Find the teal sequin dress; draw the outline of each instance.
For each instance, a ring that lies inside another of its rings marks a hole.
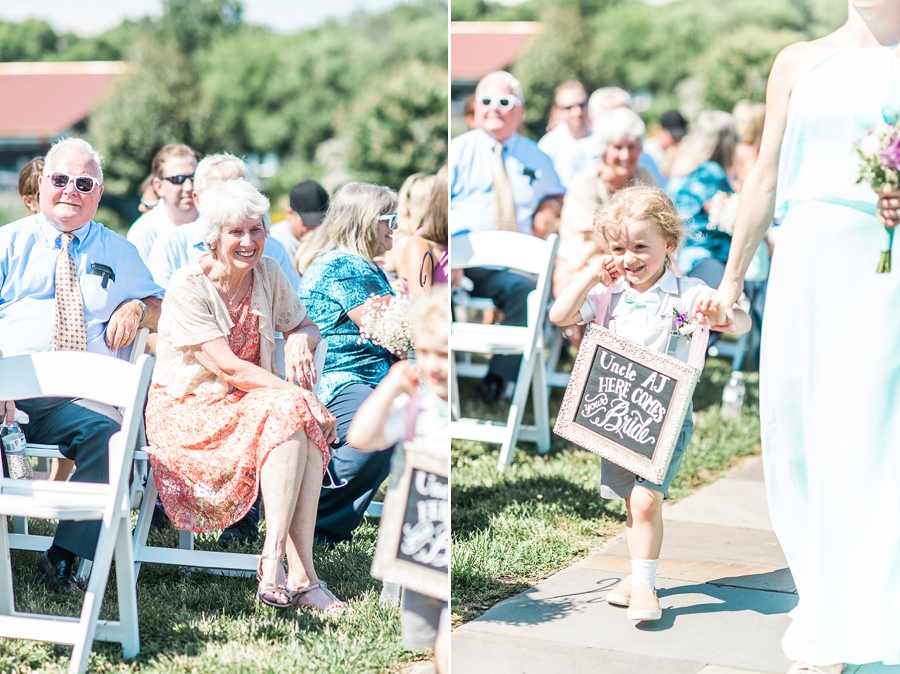
[[[885,239],[883,226],[874,218],[877,197],[868,185],[855,185],[857,159],[852,147],[874,126],[883,122],[883,114],[900,110],[900,58],[888,48],[841,47],[803,73],[792,90],[779,167],[776,218],[783,218],[769,279],[761,359],[761,410],[763,451],[770,510],[774,527],[793,574],[800,599],[782,643],[788,658],[816,664],[873,662],[900,665],[900,264],[900,246],[894,245],[895,271],[885,274],[874,273]]]
[[[301,279],[299,294],[309,316],[319,328],[328,345],[324,367],[320,377],[319,397],[327,406],[343,388],[355,383],[365,384],[374,388],[379,384],[397,358],[384,348],[360,337],[359,327],[349,318],[347,312],[363,304],[371,296],[394,295],[387,277],[381,269],[361,257],[333,249],[322,254],[315,259]]]

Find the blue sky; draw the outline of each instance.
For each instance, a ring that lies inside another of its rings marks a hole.
[[[36,2],[8,2],[4,0],[0,5],[0,20],[19,22],[29,17],[47,20],[57,31],[71,31],[84,37],[99,34],[117,25],[125,18],[135,19],[147,15],[159,16],[162,11],[162,0],[40,0]],[[330,18],[342,18],[359,9],[378,11],[400,3],[404,0],[289,0],[243,0],[245,22],[265,25],[277,32],[288,33],[317,26]]]

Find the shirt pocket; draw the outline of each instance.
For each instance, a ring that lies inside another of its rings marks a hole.
[[[115,286],[116,282],[109,279],[106,289],[102,287],[102,277],[94,274],[87,274],[79,278],[84,301],[86,320],[97,319],[106,322],[122,300]]]
[[[530,176],[523,173],[524,168],[519,164],[513,167],[507,166],[507,170],[517,208],[526,208],[531,216],[538,205],[535,201],[537,199],[538,193],[534,185],[534,181]]]

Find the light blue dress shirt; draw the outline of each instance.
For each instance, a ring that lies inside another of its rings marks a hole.
[[[4,357],[51,350],[50,341],[55,312],[55,271],[60,249],[60,232],[41,214],[27,217],[0,228],[0,351]],[[124,238],[100,224],[92,221],[72,232],[75,237],[69,247],[83,295],[88,351],[108,355],[113,354],[104,339],[108,320],[118,306],[129,299],[141,299],[152,296],[163,298],[163,289],[154,283],[136,248]],[[95,263],[111,268],[116,279],[105,278],[90,271]]]
[[[451,170],[451,235],[469,232],[493,230],[494,204],[492,191],[494,151],[495,140],[483,130],[475,129],[450,140],[449,163]],[[504,163],[512,187],[519,231],[531,235],[535,210],[546,197],[566,194],[551,160],[534,142],[515,133],[504,141]]]
[[[207,251],[204,243],[199,236],[195,221],[178,227],[159,236],[154,243],[147,264],[155,282],[163,288],[167,287],[170,278],[175,271],[196,261]],[[284,272],[295,291],[299,289],[300,276],[282,244],[271,236],[267,236],[264,249],[264,255],[275,259]]]

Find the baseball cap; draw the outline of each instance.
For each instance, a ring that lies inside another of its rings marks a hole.
[[[314,181],[308,180],[297,184],[290,190],[289,197],[290,208],[301,217],[305,226],[309,228],[316,227],[324,217],[329,206],[329,195],[323,187]]]
[[[659,119],[659,124],[671,134],[675,140],[680,140],[687,132],[687,122],[678,110],[673,109],[663,112]]]

